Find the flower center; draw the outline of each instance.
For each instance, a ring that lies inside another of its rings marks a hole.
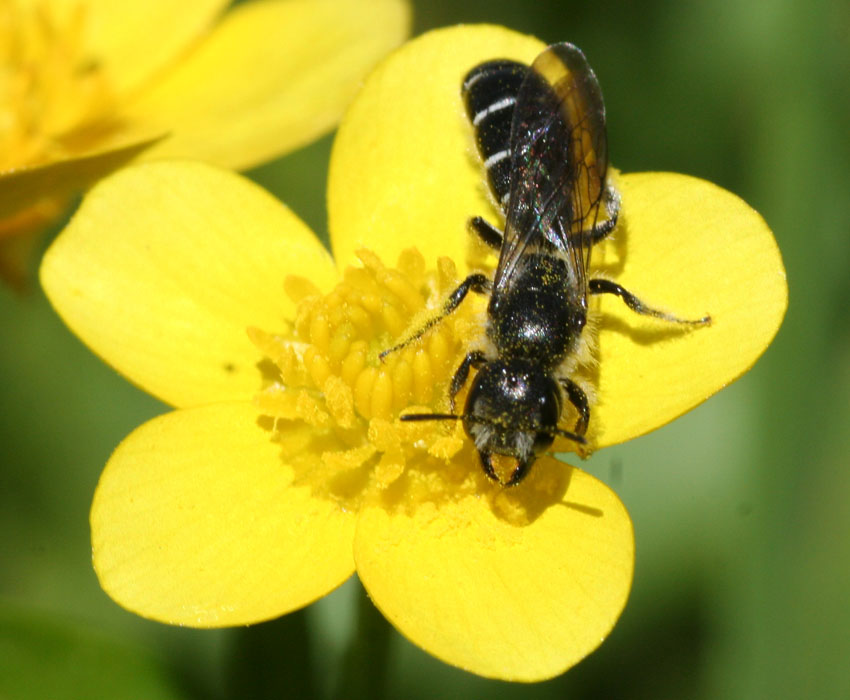
[[[304,483],[352,507],[370,495],[386,495],[393,489],[434,493],[470,479],[477,484],[484,478],[470,441],[466,441],[460,421],[400,422],[399,412],[410,407],[417,412],[449,412],[448,385],[454,371],[471,344],[481,340],[484,300],[471,295],[458,309],[414,341],[380,359],[378,354],[409,336],[438,314],[441,304],[459,282],[455,266],[448,258],[441,259],[436,269],[427,270],[423,256],[413,249],[402,253],[395,268],[385,267],[373,252],[360,251],[361,268],[347,268],[340,283],[329,293],[323,294],[308,281],[298,277],[287,278],[286,291],[298,307],[290,330],[275,334],[249,328],[250,338],[273,364],[272,379],[254,400],[262,413],[273,419],[273,428],[298,483]]]
[[[0,171],[21,167],[39,165],[64,156],[73,131],[105,114],[111,103],[107,82],[97,59],[87,51],[84,42],[86,14],[81,4],[63,12],[43,4],[20,3],[15,0],[0,0]]]
[[[295,484],[310,487],[315,496],[333,499],[344,509],[356,509],[367,503],[407,510],[446,500],[486,497],[497,516],[517,525],[525,525],[562,497],[569,479],[569,467],[534,470],[521,489],[505,489],[486,478],[472,441],[465,434],[461,421],[399,421],[400,413],[449,413],[448,389],[453,375],[467,351],[483,347],[486,299],[474,294],[420,337],[381,359],[378,354],[410,337],[440,313],[442,305],[460,281],[453,261],[441,257],[435,269],[427,269],[422,255],[413,248],[402,253],[395,268],[385,267],[374,253],[364,250],[357,253],[364,267],[348,268],[334,290],[324,294],[305,278],[288,277],[285,289],[298,308],[289,328],[276,334],[249,327],[248,335],[267,359],[267,384],[254,398],[282,452],[284,462],[293,468]],[[459,392],[455,414],[463,407],[467,387]]]

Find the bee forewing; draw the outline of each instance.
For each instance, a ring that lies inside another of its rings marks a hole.
[[[549,47],[534,60],[517,94],[510,139],[511,163],[510,189],[504,243],[494,283],[498,289],[509,284],[524,253],[538,248],[546,242],[561,252],[572,269],[577,284],[584,284],[586,267],[588,263],[590,243],[584,232],[593,228],[597,221],[605,187],[607,168],[607,146],[604,103],[597,80],[582,52],[570,43],[561,43]]]

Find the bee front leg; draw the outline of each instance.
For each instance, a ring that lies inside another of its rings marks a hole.
[[[380,353],[378,357],[382,360],[389,354],[403,348],[420,337],[458,307],[470,290],[479,293],[489,293],[491,289],[491,283],[488,277],[480,272],[470,275],[455,289],[445,302],[439,315],[429,320],[416,332],[402,342]]]
[[[471,367],[477,368],[486,362],[486,358],[483,352],[479,351],[472,351],[466,355],[464,359],[458,367],[451,381],[449,394],[451,411],[454,412],[455,408],[455,399],[457,394],[467,381]]]
[[[568,399],[578,412],[579,416],[573,431],[578,436],[583,437],[586,433],[588,427],[590,416],[590,411],[586,393],[572,380],[568,378],[563,378],[559,380],[566,393]]]

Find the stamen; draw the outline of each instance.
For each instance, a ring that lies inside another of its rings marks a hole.
[[[480,314],[483,301],[471,300],[416,341],[378,360],[378,354],[408,335],[437,313],[460,279],[450,260],[440,260],[436,269],[427,270],[423,256],[413,249],[402,253],[395,268],[386,267],[372,251],[359,251],[362,267],[348,268],[335,288],[324,294],[307,280],[290,276],[285,283],[286,294],[297,305],[292,324],[276,334],[249,328],[249,337],[277,371],[254,401],[261,412],[274,418],[281,445],[298,445],[298,451],[283,450],[286,462],[294,468],[296,480],[346,501],[362,499],[367,492],[382,493],[401,478],[431,483],[439,473],[439,479],[481,477],[471,446],[459,425],[401,423],[398,415],[414,406],[418,412],[447,412],[449,379],[469,346],[481,335]],[[312,431],[312,447],[305,449],[302,441],[288,439],[287,432],[308,425]],[[471,452],[464,472],[446,466],[464,447]]]

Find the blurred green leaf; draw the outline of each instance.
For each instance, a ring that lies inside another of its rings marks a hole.
[[[163,661],[144,648],[128,645],[124,641],[99,633],[81,622],[63,621],[30,611],[0,605],[0,698],[12,700],[90,700],[94,698],[143,698],[147,700],[175,700],[186,698],[175,685]]]

